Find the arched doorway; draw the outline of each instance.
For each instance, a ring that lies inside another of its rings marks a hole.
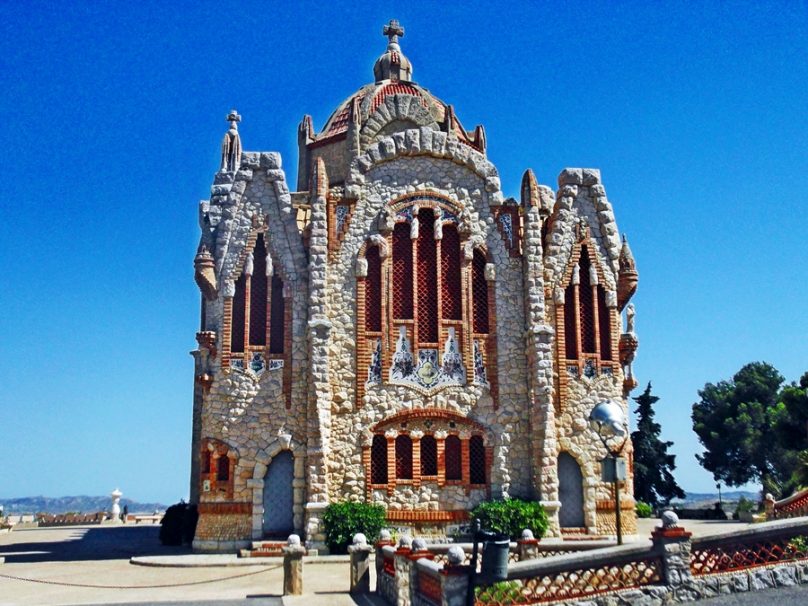
[[[584,527],[583,476],[579,465],[569,453],[562,452],[558,458],[559,499],[561,503],[559,514],[559,523],[562,528],[567,527],[579,528]]]
[[[290,450],[284,450],[277,454],[269,464],[264,480],[263,493],[263,535],[268,536],[277,536],[285,538],[294,530],[293,507],[293,492],[294,458]]]

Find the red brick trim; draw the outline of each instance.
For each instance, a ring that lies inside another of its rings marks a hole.
[[[201,502],[197,506],[199,514],[212,514],[216,515],[235,514],[252,514],[252,503],[248,502],[232,502],[210,503]]]
[[[468,520],[470,516],[468,511],[462,510],[446,511],[448,510],[438,511],[400,510],[387,510],[386,515],[387,521],[394,522],[459,522]]]
[[[463,425],[470,426],[485,433],[486,427],[480,423],[453,411],[442,409],[427,408],[423,409],[406,410],[397,413],[380,421],[370,428],[372,432],[377,432],[388,426],[415,419],[423,418],[428,419],[441,419],[454,421]]]

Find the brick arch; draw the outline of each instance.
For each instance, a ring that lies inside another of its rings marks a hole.
[[[370,115],[360,131],[360,143],[361,149],[367,148],[384,131],[385,127],[397,121],[405,123],[411,123],[419,127],[428,127],[434,130],[439,130],[439,126],[430,112],[422,103],[419,96],[404,94],[388,95],[384,100]],[[383,104],[385,111],[380,111]]]
[[[430,409],[418,409],[401,411],[390,416],[378,422],[371,428],[371,432],[378,432],[391,425],[416,419],[441,419],[449,421],[454,421],[467,427],[470,427],[481,432],[487,437],[488,432],[487,428],[482,424],[468,417],[450,410],[429,408]]]

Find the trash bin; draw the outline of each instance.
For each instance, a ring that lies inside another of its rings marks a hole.
[[[508,573],[508,564],[510,545],[510,541],[507,535],[498,534],[488,538],[484,543],[481,566],[480,576],[487,582],[491,583],[506,580]]]

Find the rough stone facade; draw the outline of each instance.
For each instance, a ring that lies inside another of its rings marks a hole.
[[[363,87],[339,106],[319,134],[307,115],[300,124],[297,192],[290,192],[278,153],[242,152],[237,113],[232,112],[210,198],[200,203],[201,243],[195,260],[196,280],[202,293],[202,315],[195,366],[191,496],[201,507],[196,549],[229,550],[267,535],[299,532],[310,547],[322,547],[321,512],[328,503],[344,499],[384,503],[392,525],[425,530],[463,522],[469,509],[484,499],[512,496],[541,499],[551,515],[551,534],[614,534],[612,485],[601,482],[599,462],[606,450],[586,421],[596,403],[613,399],[627,413],[626,395],[636,383],[629,370],[637,344],[632,316],[625,331],[620,317],[636,287],[637,275],[630,249],[621,239],[597,169],[564,169],[555,192],[526,171],[519,200],[504,197],[496,168],[487,158],[485,129],[464,130],[452,108],[412,81],[412,67],[397,43],[404,31],[393,21],[385,30],[390,45],[374,66],[375,83]],[[623,491],[624,527],[630,533],[635,527],[630,476]],[[630,442],[622,453],[630,460]]]

